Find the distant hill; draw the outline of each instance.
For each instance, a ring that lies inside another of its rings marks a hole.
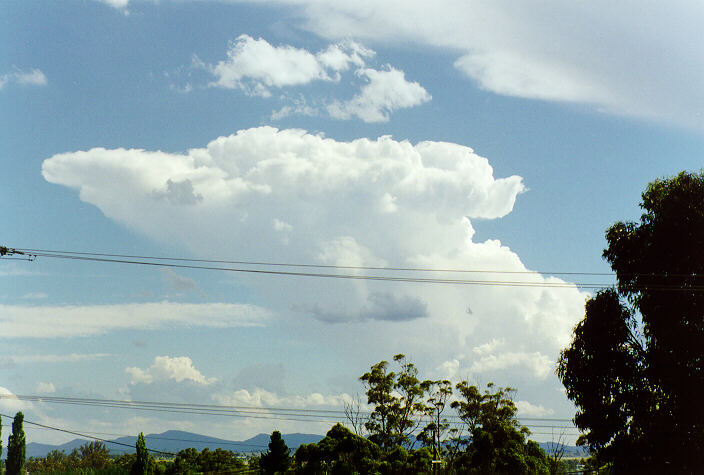
[[[171,430],[162,433],[145,435],[146,442],[148,448],[165,452],[176,453],[184,449],[192,447],[200,451],[206,447],[212,450],[219,448],[241,453],[265,452],[268,448],[270,435],[262,433],[243,441],[232,441],[184,431]],[[64,444],[58,445],[51,445],[32,442],[27,444],[26,451],[26,457],[43,457],[52,450],[63,451],[67,454],[91,440],[75,439]],[[293,433],[282,435],[287,445],[294,452],[301,444],[316,443],[324,437],[316,434]],[[125,444],[130,447],[110,443],[106,443],[106,447],[114,454],[133,452],[136,444],[136,436],[113,438],[114,442]],[[575,446],[565,446],[564,457],[587,457],[588,453],[584,448]],[[538,445],[548,454],[552,451],[554,444],[550,442],[542,442]],[[3,446],[3,452],[7,449]]]
[[[589,457],[589,451],[583,447],[579,446],[574,446],[564,445],[560,444],[565,449],[564,453],[564,457]],[[552,453],[556,445],[555,443],[551,442],[539,442],[538,445],[549,455]]]
[[[211,450],[219,448],[244,453],[267,451],[270,438],[269,434],[260,434],[244,441],[231,441],[189,432],[172,430],[159,434],[144,435],[148,448],[165,452],[176,453],[184,449],[193,447],[199,451],[207,447]],[[83,439],[75,439],[61,445],[50,445],[31,442],[26,445],[26,457],[43,457],[52,450],[63,451],[68,454],[73,450],[91,441]],[[323,435],[295,433],[281,435],[292,452],[304,443],[315,443],[322,439]],[[130,447],[106,442],[106,447],[114,454],[134,452],[137,436],[116,438],[111,441],[127,445]]]

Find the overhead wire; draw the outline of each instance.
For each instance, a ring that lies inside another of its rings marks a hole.
[[[211,405],[205,404],[115,400],[32,395],[0,395],[0,399],[13,399],[41,403],[53,403],[84,406],[102,407],[185,414],[280,420],[302,422],[336,423],[347,419],[347,413],[342,410],[246,406]],[[521,421],[571,423],[569,426],[551,424],[547,425],[526,422],[521,424],[530,427],[566,429],[576,429],[570,419],[550,418],[525,418],[517,417]],[[452,424],[462,424],[461,419],[458,415],[447,414],[442,417]],[[372,413],[360,410],[359,415],[368,416]],[[425,422],[430,422],[430,418],[420,418]]]
[[[115,408],[220,416],[322,423],[336,423],[345,420],[344,411],[337,410],[294,408],[278,408],[247,406],[231,406],[185,403],[133,401],[27,395],[6,395],[0,395],[0,399],[13,399],[43,403],[56,403]],[[130,444],[98,437],[91,434],[110,435],[125,437],[124,434],[105,433],[65,429],[25,420],[26,423],[45,430],[54,430],[103,442],[133,448]],[[184,439],[154,435],[144,437],[148,440],[162,440],[208,444],[227,445],[238,447],[247,447],[264,448],[265,446],[243,442],[223,441],[210,439]],[[532,435],[554,435],[555,429],[559,430],[561,435],[570,436],[577,436],[574,426],[521,423],[528,428]],[[568,419],[550,418],[517,418],[522,421],[561,422],[572,422]],[[449,427],[462,427],[464,424],[458,416],[443,417],[447,422]],[[172,456],[177,455],[170,452],[153,449],[147,449],[152,452]],[[339,416],[326,419],[320,419],[335,414]],[[541,432],[546,428],[551,428],[552,432]],[[272,416],[265,416],[266,412],[270,412]],[[8,418],[12,416],[0,414]],[[289,417],[292,413],[295,417]]]
[[[99,257],[106,257],[151,260],[209,263],[261,266],[280,267],[316,268],[333,269],[358,270],[404,271],[413,272],[478,273],[503,274],[517,274],[570,275],[615,276],[614,272],[564,272],[497,270],[442,268],[372,266],[351,266],[345,265],[286,263],[262,261],[183,258],[120,254],[54,250],[13,248],[18,251],[31,254],[37,253],[68,254]]]
[[[439,272],[452,273],[463,272],[505,274],[542,275],[550,273],[533,271],[512,271],[468,269],[445,269],[324,265],[245,261],[235,261],[144,256],[121,254],[93,253],[70,251],[50,251],[44,250],[5,248],[10,251],[29,256],[109,263],[114,263],[173,268],[223,271],[250,274],[285,276],[396,282],[438,284],[523,287],[564,288],[578,288],[584,290],[593,290],[615,286],[614,282],[561,282],[518,280],[477,280],[405,276],[375,275],[274,270],[263,268],[226,267],[211,265],[200,265],[205,263],[210,264],[224,263],[254,266],[274,266],[292,268],[314,268],[356,270],[369,270],[403,272]],[[704,285],[697,285],[687,282],[677,284],[657,283],[626,286],[631,290],[704,292]],[[567,272],[554,272],[554,274],[601,276],[615,276],[608,273]],[[686,277],[690,279],[699,276],[695,274],[668,274],[659,277]],[[659,274],[640,274],[654,279]],[[184,264],[175,262],[192,262],[201,264]]]
[[[172,268],[212,270],[251,274],[340,279],[416,283],[467,285],[498,286],[532,287],[569,288],[596,289],[614,285],[601,283],[589,283],[518,281],[479,280],[453,279],[379,275],[368,275],[335,273],[288,271],[232,267],[210,266],[191,264],[181,264],[143,260],[91,256],[41,252],[34,252],[32,256],[96,262],[129,264],[136,265]]]

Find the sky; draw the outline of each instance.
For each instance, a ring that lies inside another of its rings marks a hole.
[[[476,1],[386,1],[69,0],[52,2],[10,0],[3,5],[0,33],[0,208],[3,218],[0,244],[13,248],[338,267],[255,267],[260,270],[534,283],[528,286],[358,280],[106,263],[37,257],[33,262],[0,258],[0,395],[28,395],[336,410],[364,391],[358,378],[372,365],[402,352],[418,367],[420,377],[515,387],[519,416],[533,423],[534,440],[550,440],[557,429],[537,427],[540,419],[571,419],[575,412],[554,372],[556,361],[593,290],[577,284],[613,284],[608,266],[601,258],[605,229],[616,221],[638,219],[640,194],[651,179],[701,168],[704,145],[704,52],[701,47],[702,2],[679,1],[643,6],[642,2]],[[209,417],[2,400],[0,413],[23,410],[27,420],[77,431],[122,435],[179,429],[235,440],[274,430],[324,434],[330,423],[266,419]],[[72,437],[27,426],[28,441],[56,443]],[[344,267],[445,269],[439,272],[348,269]]]

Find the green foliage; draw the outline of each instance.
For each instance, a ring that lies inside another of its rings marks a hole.
[[[62,451],[53,450],[48,453],[46,457],[40,458],[30,458],[26,464],[26,468],[29,473],[44,473],[48,474],[67,473],[96,474],[127,474],[131,465],[125,467],[117,464],[115,459],[111,457],[103,442],[96,441],[84,444],[67,455]]]
[[[167,473],[176,473],[181,474],[196,473],[225,472],[239,470],[244,467],[244,462],[238,458],[236,454],[230,451],[218,448],[214,451],[205,448],[200,452],[193,448],[189,448],[180,451],[177,455],[172,464],[167,469]]]
[[[294,457],[295,467],[299,473],[319,473],[327,469],[332,473],[371,473],[376,462],[380,457],[381,452],[378,446],[369,440],[353,433],[345,427],[338,423],[329,430],[325,437],[316,444],[302,444],[297,450]]]
[[[136,444],[136,457],[131,469],[131,475],[147,475],[150,471],[150,459],[145,440],[143,433],[140,432]]]
[[[120,473],[130,473],[136,461],[136,453],[125,453],[113,458],[113,463],[114,467],[120,471]]]
[[[39,474],[75,474],[79,473],[83,475],[126,475],[134,472],[137,464],[137,454],[123,454],[112,458],[102,442],[92,442],[85,444],[67,455],[62,451],[50,451],[45,458],[30,458],[26,466],[28,472]],[[152,457],[148,458],[148,473],[155,475],[209,473],[221,473],[237,471],[243,469],[245,464],[236,454],[230,451],[219,449],[212,451],[206,448],[199,452],[195,449],[189,448],[179,452],[174,460],[156,460]]]
[[[8,443],[8,449],[6,465],[6,471],[7,475],[18,475],[24,472],[26,445],[26,439],[23,427],[23,422],[24,416],[22,412],[17,412],[14,418],[12,426],[12,433],[9,438]]]
[[[424,413],[426,408],[423,402],[423,397],[427,386],[422,384],[417,378],[418,370],[412,363],[407,362],[403,354],[394,355],[394,360],[399,366],[399,372],[388,372],[388,362],[382,361],[372,366],[370,371],[359,377],[365,386],[368,404],[372,404],[374,408],[365,425],[370,434],[369,438],[385,451],[390,450],[394,447],[409,443],[411,434],[416,430],[419,424],[418,416]]]
[[[295,473],[308,474],[330,473],[335,474],[356,474],[361,473],[368,474],[389,474],[430,473],[432,469],[432,453],[427,447],[416,450],[408,450],[401,446],[396,446],[387,451],[383,451],[379,446],[370,440],[359,436],[340,424],[336,424],[328,431],[327,435],[316,444],[302,444],[295,453],[294,462]]]
[[[279,431],[273,431],[270,437],[269,449],[266,453],[262,454],[260,461],[260,467],[265,473],[270,474],[281,472],[285,472],[289,467],[291,463],[290,449],[288,448]]]
[[[100,441],[94,441],[83,445],[79,448],[82,467],[98,469],[98,470],[106,468],[110,465],[112,461],[110,457],[109,450],[106,448],[104,443]]]
[[[431,452],[436,460],[443,456],[447,450],[445,446],[445,435],[449,432],[450,425],[447,419],[443,417],[443,413],[452,394],[452,383],[448,380],[440,381],[425,381],[421,383],[424,390],[427,394],[427,399],[425,405],[425,415],[431,420],[421,431],[416,437],[423,445],[431,448]]]
[[[260,465],[261,455],[253,454],[248,456],[246,463],[247,469],[251,471],[256,471],[258,474],[260,471]]]
[[[462,471],[472,471],[478,473],[549,473],[549,464],[545,454],[534,441],[525,441],[530,432],[527,428],[519,424],[516,415],[517,409],[512,399],[514,389],[496,387],[490,382],[483,393],[475,386],[464,381],[455,385],[461,396],[457,401],[453,401],[452,406],[469,429],[470,437],[466,440],[467,449],[453,461],[453,468]]]
[[[587,434],[579,441],[596,452],[596,463],[608,463],[617,471],[631,470],[691,472],[700,469],[699,453],[704,452],[704,413],[701,409],[701,400],[704,395],[704,228],[704,173],[682,173],[672,178],[654,180],[642,195],[641,206],[643,213],[638,222],[617,222],[606,231],[608,246],[603,255],[617,275],[618,289],[602,291],[587,303],[584,320],[576,327],[572,345],[562,352],[557,373],[578,408],[574,423]]]

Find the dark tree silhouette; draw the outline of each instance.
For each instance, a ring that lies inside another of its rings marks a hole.
[[[150,459],[145,440],[143,433],[140,432],[136,444],[136,458],[132,466],[131,473],[133,475],[146,475],[149,473],[150,463]]]
[[[643,213],[638,222],[617,222],[606,231],[608,246],[603,255],[617,275],[618,289],[600,291],[587,302],[584,319],[576,326],[572,345],[563,351],[558,363],[557,373],[578,409],[574,423],[586,433],[579,441],[596,453],[598,461],[611,464],[616,471],[672,473],[688,473],[700,470],[700,454],[704,452],[704,412],[700,406],[704,396],[704,171],[696,174],[681,172],[677,177],[656,180],[649,184],[642,196],[641,206]]]
[[[268,474],[271,474],[279,472],[285,472],[289,467],[291,463],[290,449],[288,448],[279,431],[275,431],[271,433],[269,445],[268,443],[269,450],[261,456],[260,465],[263,470]]]
[[[6,466],[6,471],[7,475],[18,475],[22,474],[24,470],[26,450],[26,439],[23,427],[23,422],[24,416],[22,412],[17,412],[14,418],[12,426],[12,433],[9,438],[8,443],[8,448]]]

